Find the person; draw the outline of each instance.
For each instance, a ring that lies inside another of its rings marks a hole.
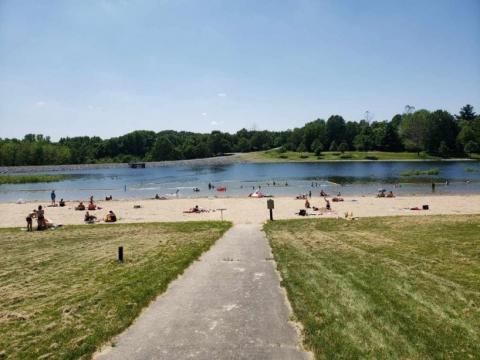
[[[60,207],[64,207],[65,206],[65,202],[63,198],[61,198],[59,204]]]
[[[386,197],[389,198],[394,198],[395,196],[392,191],[389,191],[389,192]]]
[[[88,211],[85,214],[84,221],[88,223],[94,223],[96,221],[97,217],[93,215],[90,215]]]
[[[107,222],[116,222],[117,220],[117,218],[115,214],[111,209],[108,214],[105,216],[104,221]]]
[[[310,189],[309,194],[310,199],[312,197],[312,193]]]
[[[325,197],[329,195],[325,192],[324,192],[323,188],[320,193],[321,198],[322,197]]]
[[[377,195],[378,198],[384,198],[385,196],[385,190],[380,190]]]
[[[310,208],[310,204],[307,198],[305,201],[305,208]]]
[[[341,202],[345,200],[341,197],[341,193],[339,192],[336,197],[335,197],[331,200],[334,202]]]
[[[159,194],[158,193],[155,195],[155,199],[159,200],[160,198]]]
[[[55,190],[52,190],[51,195],[51,199],[53,207],[54,206],[56,205],[56,197]]]
[[[80,203],[75,207],[75,211],[76,210],[82,211],[85,210],[85,206],[81,200]]]
[[[43,208],[40,204],[38,207],[37,214],[37,230],[42,230],[46,229],[46,226],[44,212]]]
[[[432,192],[435,192],[435,184],[433,181],[431,184]]]
[[[325,196],[324,199],[326,203],[326,210],[331,210],[331,206],[329,201]]]
[[[208,189],[211,190],[212,189],[212,185],[210,181],[208,184]]]
[[[37,217],[36,216],[36,211],[35,209],[30,213],[28,214],[26,218],[27,226],[27,231],[33,231],[33,218]]]
[[[110,196],[106,196],[105,200],[107,201],[111,201],[113,199],[112,195],[108,195]]]

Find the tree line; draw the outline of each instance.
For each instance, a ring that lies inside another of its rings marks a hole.
[[[423,152],[444,157],[456,156],[480,152],[480,117],[471,105],[465,105],[455,116],[444,110],[429,111],[424,109],[416,111],[410,106],[406,106],[404,113],[395,115],[391,120],[369,122],[365,120],[355,121],[345,121],[341,115],[332,115],[326,120],[320,119],[307,123],[303,127],[284,131],[263,131],[242,129],[233,134],[216,131],[206,134],[169,130],[158,132],[141,130],[108,139],[86,136],[61,138],[58,142],[54,142],[47,136],[36,134],[26,134],[23,139],[0,139],[0,166],[41,165],[173,160],[201,158],[216,156],[232,152],[248,152],[278,148],[283,151],[315,152],[318,156],[323,151],[345,151],[349,150],[366,151],[372,150],[397,152],[408,151]]]

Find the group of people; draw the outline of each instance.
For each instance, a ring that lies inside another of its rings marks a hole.
[[[33,231],[33,219],[37,219],[37,230],[42,231],[40,230],[45,230],[54,226],[54,224],[49,220],[45,217],[45,213],[43,208],[40,204],[37,209],[33,209],[31,213],[28,214],[26,218],[27,226],[27,231]]]
[[[35,218],[37,221],[37,230],[45,230],[56,226],[49,220],[45,216],[45,211],[42,205],[39,205],[37,209],[32,210],[26,217],[27,227],[27,231],[33,231],[33,222]],[[88,211],[99,210],[102,208],[95,204],[93,196],[90,196],[89,202],[86,207],[81,200],[75,208],[75,210],[83,211],[87,210],[84,217],[84,222],[90,224],[94,223],[98,221],[96,216],[92,214]],[[55,207],[57,206],[62,207],[67,206],[63,198],[56,204],[56,195],[54,190],[52,190],[51,195],[51,206]],[[104,216],[103,221],[108,222],[116,222],[117,218],[116,214],[111,210]],[[114,198],[110,195],[105,198],[106,201],[110,201]]]
[[[380,189],[377,194],[377,198],[394,198],[395,196],[392,191],[389,191],[387,194],[385,189]]]

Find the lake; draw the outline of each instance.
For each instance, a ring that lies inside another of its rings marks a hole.
[[[51,190],[55,189],[57,193],[57,200],[61,198],[68,200],[86,199],[92,194],[97,200],[111,194],[114,199],[125,198],[152,198],[157,194],[168,197],[205,197],[209,196],[228,197],[244,197],[260,186],[262,192],[276,196],[291,196],[310,191],[317,196],[321,189],[330,194],[340,193],[347,195],[374,195],[380,187],[400,195],[427,194],[432,193],[431,182],[436,182],[436,194],[459,194],[480,193],[480,162],[455,161],[395,162],[373,161],[367,162],[282,163],[238,163],[220,166],[168,166],[139,169],[121,168],[99,169],[84,169],[49,173],[72,175],[69,179],[61,182],[11,185],[0,185],[0,201],[35,200],[49,200]],[[410,170],[426,170],[437,167],[440,171],[436,176],[401,176],[402,172]],[[209,182],[218,187],[225,186],[228,191],[222,192],[207,189]],[[193,187],[198,187],[201,191],[193,192]],[[449,180],[449,186],[444,183]]]

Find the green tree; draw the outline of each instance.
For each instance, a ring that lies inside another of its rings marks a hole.
[[[342,142],[338,147],[338,150],[342,152],[343,153],[349,149],[348,144],[346,142]]]
[[[463,106],[460,111],[459,113],[460,114],[455,117],[459,120],[469,121],[473,121],[475,119],[476,115],[474,111],[474,107],[472,105],[468,104],[464,106]]]

